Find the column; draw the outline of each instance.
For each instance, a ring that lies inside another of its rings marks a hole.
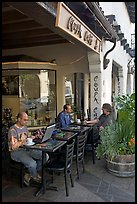
[[[84,74],[84,108],[85,118],[87,118],[88,117],[87,112],[88,107],[89,109],[89,74]]]
[[[101,73],[90,73],[90,106],[91,120],[99,117],[101,113],[102,102],[101,98],[102,100],[102,86]]]
[[[102,111],[101,112],[102,102],[102,79],[101,66],[100,55],[96,53],[91,51],[92,52],[88,52],[89,69],[90,75],[90,116],[91,120],[92,120],[99,117]]]

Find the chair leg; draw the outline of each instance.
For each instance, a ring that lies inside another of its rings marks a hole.
[[[65,184],[66,192],[66,196],[69,196],[68,183],[68,178],[67,171],[64,176],[65,178]]]
[[[54,173],[52,170],[51,181],[51,183],[53,183],[53,179]]]
[[[95,164],[95,151],[94,144],[92,144],[92,154],[93,164]]]
[[[74,184],[71,173],[70,174],[71,186],[74,187]]]
[[[77,173],[77,177],[79,180],[79,164],[78,159],[76,159],[76,163]]]
[[[7,162],[6,170],[6,174],[9,181],[12,175],[11,168],[10,169],[10,164],[11,163]]]
[[[84,159],[82,160],[83,170],[83,174],[85,171]]]
[[[24,166],[21,166],[20,173],[20,187],[23,188],[24,175]]]

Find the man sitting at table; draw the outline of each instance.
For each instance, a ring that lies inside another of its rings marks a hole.
[[[89,132],[87,140],[87,143],[90,143],[91,139],[92,136],[93,138],[93,140],[98,140],[100,139],[99,135],[99,131],[100,131],[105,128],[105,126],[110,124],[112,121],[112,116],[111,111],[112,113],[112,108],[110,104],[108,103],[104,103],[102,107],[102,109],[103,113],[99,116],[99,118],[89,121],[84,121],[88,124],[94,124],[94,125],[91,131]]]
[[[65,104],[63,107],[63,111],[58,114],[57,121],[59,128],[63,128],[71,124],[71,120],[70,113],[72,112],[72,108],[70,104]]]
[[[24,112],[22,112],[17,115],[17,121],[14,125],[10,127],[8,134],[8,142],[10,155],[12,159],[18,162],[20,162],[24,164],[24,166],[28,168],[30,174],[25,174],[24,179],[24,185],[25,183],[28,187],[30,183],[30,179],[31,179],[36,182],[40,183],[41,181],[41,177],[38,173],[38,171],[40,171],[42,167],[42,151],[32,149],[24,148],[20,148],[26,141],[27,136],[28,138],[28,131],[27,127],[28,121],[28,115]],[[46,156],[46,162],[49,158],[48,154],[47,153]],[[36,137],[32,136],[33,139]]]

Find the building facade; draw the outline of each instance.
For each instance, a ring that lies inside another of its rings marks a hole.
[[[85,117],[87,117],[87,109],[90,114],[91,119],[98,117],[101,112],[101,105],[106,102],[113,104],[113,100],[114,96],[125,93],[129,94],[135,92],[134,83],[135,78],[134,57],[134,45],[132,37],[136,34],[134,29],[135,19],[135,5],[131,3],[127,4],[124,2],[63,2],[9,2],[3,4],[2,8],[3,18],[3,44],[2,51],[3,59],[2,76],[3,80],[2,83],[11,88],[12,83],[18,74],[18,81],[16,85],[18,90],[17,93],[4,93],[2,96],[2,108],[11,108],[14,113],[14,118],[18,111],[23,110],[30,113],[30,126],[44,125],[45,121],[53,122],[57,115],[62,109],[63,105],[68,102],[78,109],[85,111]],[[24,78],[26,80],[24,85],[23,83]]]

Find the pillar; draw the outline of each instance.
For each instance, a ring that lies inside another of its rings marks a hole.
[[[90,116],[91,120],[99,117],[102,111],[101,112],[102,102],[102,79],[101,66],[100,55],[96,53],[91,51],[92,52],[88,52],[89,69],[90,75]]]
[[[88,118],[87,111],[88,108],[89,110],[89,74],[84,74],[84,108],[85,118]]]

